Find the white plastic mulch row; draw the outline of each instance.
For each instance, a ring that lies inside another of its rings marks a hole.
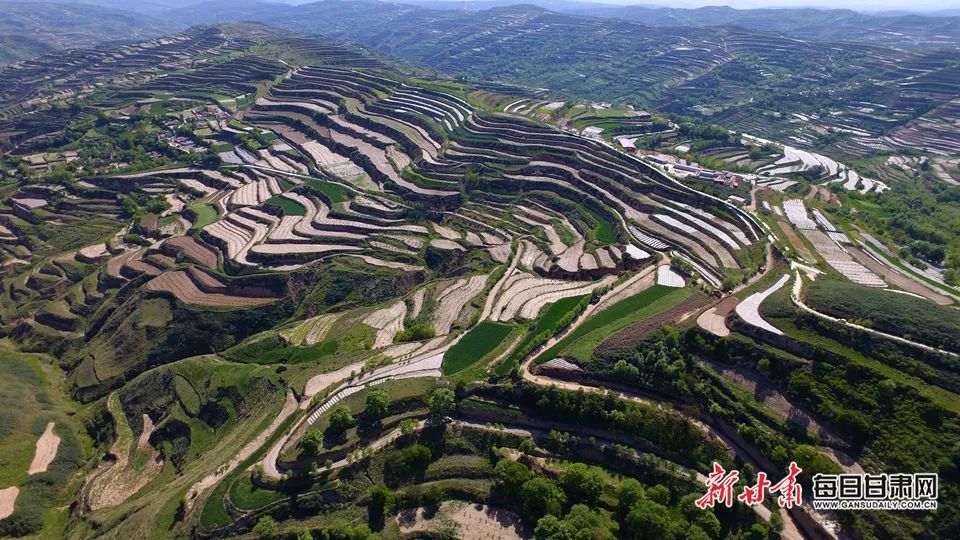
[[[554,358],[541,365],[541,368],[569,371],[584,371],[579,366],[563,358]]]
[[[836,227],[817,209],[812,209],[811,211],[816,221],[824,230],[829,232],[833,232],[837,231]]]
[[[668,249],[669,245],[659,239],[647,234],[635,227],[631,226],[630,230],[636,239],[644,245],[654,250],[660,251]]]
[[[766,321],[760,316],[759,307],[764,300],[784,286],[789,281],[790,275],[785,273],[776,283],[764,291],[753,294],[737,305],[735,309],[738,316],[747,323],[751,325],[773,333],[777,335],[783,335],[783,332]]]
[[[657,275],[656,284],[664,286],[677,288],[681,288],[685,286],[685,279],[671,267],[667,265],[657,267]]]
[[[886,283],[877,275],[859,263],[851,260],[847,261],[835,260],[827,260],[828,264],[853,282],[866,286],[873,287],[885,287]]]
[[[808,217],[805,205],[801,199],[790,199],[783,202],[783,207],[788,219],[797,229],[804,230],[813,230],[817,229],[817,224]]]
[[[630,257],[636,260],[642,260],[650,257],[651,255],[647,252],[641,249],[630,243],[625,245],[624,252]]]
[[[839,232],[828,232],[826,233],[833,241],[843,244],[851,244],[851,242],[845,233]]]

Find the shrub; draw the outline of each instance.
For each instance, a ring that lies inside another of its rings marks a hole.
[[[271,540],[276,537],[279,531],[276,521],[271,516],[263,516],[253,528],[253,533],[262,540]]]
[[[398,332],[395,336],[394,341],[399,342],[421,341],[433,338],[436,334],[435,329],[430,325],[418,323]]]
[[[386,416],[389,403],[389,396],[385,390],[381,389],[372,389],[367,392],[366,397],[366,405],[365,414],[374,419],[379,420]]]
[[[302,453],[308,456],[316,456],[323,444],[323,435],[318,429],[308,429],[299,443],[299,448],[301,449]]]

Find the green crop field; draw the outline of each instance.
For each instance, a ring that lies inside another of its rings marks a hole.
[[[593,209],[587,206],[580,206],[597,221],[597,226],[594,232],[595,232],[597,241],[606,244],[612,244],[617,241],[614,226],[609,220]]]
[[[312,189],[325,195],[334,204],[350,200],[350,197],[346,190],[334,184],[327,182],[315,180],[310,180],[307,184]]]
[[[692,290],[687,288],[677,289],[659,285],[655,285],[640,293],[621,301],[593,316],[574,331],[537,357],[535,362],[542,363],[554,358],[563,353],[570,353],[580,360],[588,360],[596,346],[605,338],[631,323],[642,319],[677,304],[690,295]]]
[[[215,208],[206,204],[199,203],[191,205],[191,207],[196,213],[196,219],[192,227],[193,230],[198,230],[217,221],[219,216]]]
[[[271,206],[277,207],[281,209],[285,215],[292,216],[304,216],[307,210],[300,204],[286,197],[278,195],[267,200],[266,203]]]
[[[484,321],[471,330],[455,345],[444,354],[443,365],[443,371],[445,375],[457,373],[473,364],[495,349],[509,335],[512,330],[511,326],[490,321]]]
[[[536,324],[514,351],[510,357],[498,366],[495,371],[499,374],[506,374],[518,364],[526,354],[545,340],[545,336],[550,336],[556,333],[560,328],[561,323],[565,320],[567,325],[576,313],[584,308],[589,295],[570,297],[559,300],[546,306]]]

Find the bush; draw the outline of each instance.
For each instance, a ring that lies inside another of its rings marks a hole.
[[[384,459],[384,476],[394,485],[398,484],[403,481],[422,476],[432,459],[432,454],[429,448],[419,444],[415,444],[406,448],[389,452]]]
[[[436,334],[435,329],[431,326],[426,324],[418,323],[396,333],[394,340],[396,342],[404,342],[421,341],[433,338]]]
[[[275,539],[279,531],[276,521],[271,516],[263,516],[254,527],[252,532],[259,538],[262,540],[270,540]]]
[[[318,429],[308,429],[298,445],[302,452],[304,454],[308,456],[316,456],[323,444],[323,435]]]
[[[455,395],[453,391],[447,388],[437,388],[432,394],[429,400],[429,407],[432,418],[441,419],[454,413],[456,409],[456,404]]]

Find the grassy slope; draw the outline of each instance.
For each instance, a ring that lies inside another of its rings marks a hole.
[[[940,306],[923,299],[879,289],[871,288],[844,281],[825,279],[818,279],[806,288],[806,298],[812,307],[834,316],[859,321],[869,321],[874,329],[896,335],[907,336],[924,343],[960,352],[960,312],[954,309]]]
[[[79,426],[74,415],[76,410],[59,388],[64,377],[51,357],[40,354],[20,353],[10,341],[3,339],[0,343],[0,406],[3,410],[0,420],[0,488],[19,486],[21,490],[14,517],[26,507],[41,516],[45,528],[41,538],[59,538],[66,523],[69,501],[78,485],[69,477],[79,464],[76,459],[91,452],[89,440]],[[62,438],[57,457],[46,473],[28,477],[27,472],[34,455],[37,440],[49,421],[55,422],[55,433]],[[51,482],[52,491],[40,490],[28,486]]]
[[[191,442],[189,459],[178,474],[168,462],[160,475],[133,497],[117,507],[92,513],[91,519],[101,524],[97,531],[83,530],[91,521],[77,523],[71,537],[109,536],[113,537],[164,538],[188,535],[188,531],[180,529],[174,518],[179,501],[191,485],[215,470],[238,452],[277,416],[283,401],[283,394],[278,387],[276,391],[263,396],[255,406],[242,413],[242,418],[232,417],[215,431],[207,427],[213,436],[202,432],[200,419],[191,423],[191,432],[198,438]],[[272,368],[246,364],[235,364],[217,360],[211,357],[196,357],[158,368],[173,371],[183,382],[175,382],[174,402],[166,412],[181,420],[190,420],[190,415],[183,407],[184,402],[194,404],[203,396],[210,400],[235,391],[244,395],[258,377],[276,381],[279,377]]]

